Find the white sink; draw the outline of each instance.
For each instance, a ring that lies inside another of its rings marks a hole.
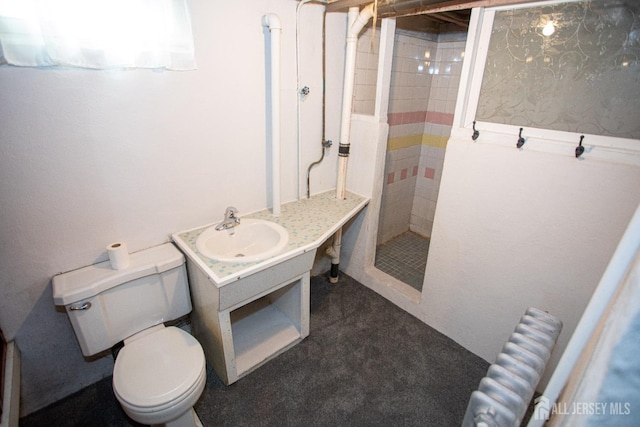
[[[284,249],[288,242],[289,238],[287,230],[278,224],[265,220],[242,218],[240,224],[230,229],[217,231],[214,225],[201,233],[196,241],[196,247],[201,254],[211,259],[223,262],[254,262],[266,259],[277,254]]]

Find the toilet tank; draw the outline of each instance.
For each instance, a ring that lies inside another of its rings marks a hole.
[[[58,275],[53,277],[52,282],[54,304],[65,307],[84,356],[90,356],[110,348],[120,341],[144,329],[188,314],[192,310],[187,278],[183,255],[170,243],[162,245],[131,254],[129,267],[121,270],[113,270],[109,261],[96,264]]]

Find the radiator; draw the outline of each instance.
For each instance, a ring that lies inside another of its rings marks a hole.
[[[535,308],[528,308],[494,363],[489,368],[486,375],[481,381],[477,390],[472,393],[466,411],[462,426],[503,427],[519,426],[526,412],[562,327],[562,322],[554,316]]]

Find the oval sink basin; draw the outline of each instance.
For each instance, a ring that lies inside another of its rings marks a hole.
[[[231,229],[217,231],[214,226],[209,228],[200,234],[196,241],[196,247],[202,255],[215,260],[225,262],[253,262],[263,260],[277,254],[287,245],[289,238],[287,230],[278,224],[264,220],[242,218],[240,224]]]

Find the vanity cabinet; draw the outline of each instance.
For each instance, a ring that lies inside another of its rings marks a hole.
[[[336,199],[334,190],[282,205],[281,215],[275,217],[268,209],[242,217],[273,222],[284,228],[289,236],[288,244],[280,253],[261,261],[249,262],[224,262],[209,258],[199,252],[197,242],[200,235],[216,223],[172,234],[173,241],[183,252],[187,260],[192,304],[191,323],[192,331],[203,347],[208,362],[227,386],[309,336],[309,277],[317,249],[329,238],[368,204],[368,198],[347,192],[344,200]]]
[[[223,286],[219,286],[209,278],[200,266],[187,258],[187,262],[193,307],[191,315],[192,331],[203,347],[208,362],[223,382],[229,385],[296,344],[309,335],[309,293],[310,273],[316,250],[311,250],[263,270],[238,279]]]

